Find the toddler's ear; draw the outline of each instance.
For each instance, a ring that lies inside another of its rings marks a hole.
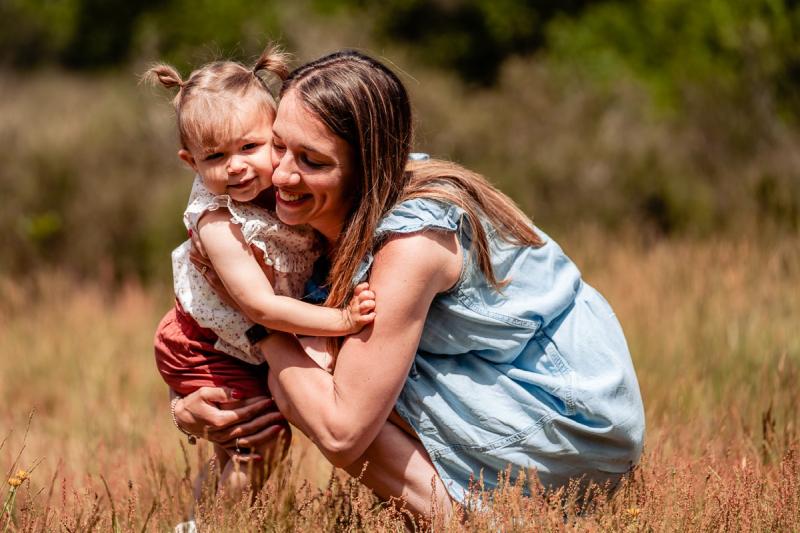
[[[195,159],[188,150],[184,149],[180,149],[178,152],[178,157],[193,170],[197,171]]]

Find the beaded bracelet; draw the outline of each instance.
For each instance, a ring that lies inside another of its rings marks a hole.
[[[197,437],[183,429],[179,424],[176,417],[175,410],[176,404],[178,400],[183,398],[180,396],[175,396],[171,401],[170,405],[170,409],[172,420],[177,429],[182,433],[187,436],[188,443],[191,445],[195,445],[197,441]]]

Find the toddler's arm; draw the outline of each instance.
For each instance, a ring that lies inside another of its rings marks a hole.
[[[317,306],[288,297],[276,295],[244,238],[238,225],[231,223],[228,210],[219,209],[205,214],[198,223],[199,237],[209,259],[228,293],[248,318],[269,328],[296,334],[320,336],[337,336],[355,333],[374,320],[375,296],[366,283],[357,286],[350,304],[344,310]]]

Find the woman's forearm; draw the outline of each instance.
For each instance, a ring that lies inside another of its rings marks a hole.
[[[289,421],[308,436],[334,465],[344,467],[349,465],[361,455],[375,436],[368,426],[359,421],[355,411],[347,407],[341,396],[337,392],[335,377],[306,354],[295,336],[275,332],[261,343],[261,348],[270,365],[269,388],[280,410]]]

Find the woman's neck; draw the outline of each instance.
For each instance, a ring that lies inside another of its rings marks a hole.
[[[312,226],[322,237],[325,243],[325,249],[329,252],[337,247],[343,230],[343,222],[335,225],[322,227],[313,225]]]

